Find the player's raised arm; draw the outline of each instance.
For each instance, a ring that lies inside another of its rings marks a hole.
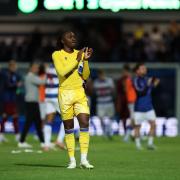
[[[72,62],[65,65],[63,64],[59,58],[58,54],[55,53],[57,52],[53,53],[52,58],[54,63],[55,69],[56,67],[57,74],[63,77],[64,77],[66,76],[77,68],[79,62],[77,61],[79,60],[73,61]]]
[[[139,82],[142,80],[140,78],[136,77],[134,79],[134,86],[136,91],[139,96],[146,94],[146,93],[148,89],[148,88],[147,84]]]
[[[84,65],[83,74],[82,75],[84,80],[87,80],[90,74],[90,72],[88,60],[92,55],[93,51],[92,48],[87,48],[89,47],[85,48],[84,57],[83,61],[84,59]]]
[[[86,47],[84,53],[84,60],[88,60],[92,55],[93,52],[92,48],[90,48]]]

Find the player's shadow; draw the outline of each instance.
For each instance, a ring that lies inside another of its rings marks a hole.
[[[47,167],[50,168],[48,167],[53,168],[66,168],[66,166],[58,165],[54,165],[40,164],[26,164],[22,163],[18,163],[14,165],[18,166],[22,166],[33,167]]]

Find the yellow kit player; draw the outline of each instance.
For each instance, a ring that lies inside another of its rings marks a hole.
[[[58,97],[61,114],[65,129],[65,140],[70,160],[68,167],[68,169],[72,169],[76,168],[76,162],[74,154],[75,148],[75,143],[73,117],[76,116],[79,122],[80,128],[80,133],[79,140],[81,153],[81,157],[80,168],[86,168],[90,169],[95,168],[87,161],[87,156],[89,145],[89,109],[88,102],[83,86],[83,82],[89,78],[90,72],[89,68],[88,61],[92,54],[92,48],[84,48],[79,51],[75,49],[77,42],[75,33],[70,31],[66,31],[58,40],[58,44],[62,46],[58,51],[53,52],[52,57],[54,64],[59,80],[59,88]]]

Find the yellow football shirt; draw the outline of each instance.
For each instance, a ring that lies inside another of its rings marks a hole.
[[[74,49],[74,51],[73,53],[69,53],[65,51],[63,49],[58,51],[53,52],[52,57],[54,64],[59,80],[59,84],[60,88],[67,89],[76,89],[82,87],[83,81],[83,80],[87,80],[90,74],[89,66],[88,61],[84,61],[84,66],[83,70],[82,77],[81,77],[78,72],[78,68],[79,62],[75,59],[77,59],[77,55],[79,51]]]

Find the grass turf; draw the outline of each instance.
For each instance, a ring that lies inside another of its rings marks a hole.
[[[176,138],[160,138],[156,139],[156,144],[159,148],[155,151],[150,151],[145,149],[141,152],[136,150],[133,143],[124,144],[119,137],[114,137],[113,141],[109,141],[102,137],[92,137],[89,155],[90,162],[95,166],[95,170],[86,170],[78,168],[71,170],[65,169],[68,161],[67,152],[60,150],[48,152],[36,153],[40,145],[29,136],[28,141],[33,143],[35,152],[30,153],[22,152],[18,154],[12,154],[11,150],[18,150],[13,136],[9,134],[8,138],[10,142],[2,144],[0,144],[0,180],[36,180],[44,179],[53,180],[64,180],[68,179],[73,180],[86,180],[90,179],[105,180],[117,179],[124,180],[180,180],[180,137]],[[76,154],[78,165],[80,152],[77,150]]]

